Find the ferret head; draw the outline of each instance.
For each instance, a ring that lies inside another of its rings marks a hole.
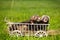
[[[49,16],[45,15],[43,15],[41,19],[43,22],[48,22],[50,18]]]
[[[37,20],[37,16],[33,16],[32,15],[31,20],[35,20],[33,21]]]

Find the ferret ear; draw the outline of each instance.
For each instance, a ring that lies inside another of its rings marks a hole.
[[[43,15],[41,18],[42,21],[45,17],[47,17],[49,21],[50,19],[51,18],[47,15]]]
[[[35,16],[33,16],[29,19],[32,20],[33,20]]]

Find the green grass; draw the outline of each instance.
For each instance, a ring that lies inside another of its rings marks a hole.
[[[49,15],[50,17],[50,23],[49,21],[50,25],[50,29],[59,29],[60,27],[60,2],[59,4],[60,1],[58,0],[44,0],[36,1],[38,0],[34,1],[26,1],[28,0],[24,1],[17,1],[15,0],[13,4],[13,6],[11,6],[12,2],[11,0],[7,1],[3,0],[0,0],[0,40],[28,40],[28,37],[13,37],[9,36],[7,30],[7,26],[4,21],[4,18],[7,17],[8,19],[9,20],[15,22],[19,22],[27,20],[33,15],[37,15],[36,14],[40,16],[45,15]],[[37,38],[33,37],[34,38],[30,37],[31,40],[35,39],[36,40],[60,40],[60,35],[55,35],[57,36],[50,36],[41,38]]]

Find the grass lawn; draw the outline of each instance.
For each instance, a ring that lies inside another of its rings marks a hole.
[[[43,0],[33,1],[35,0],[31,1],[29,1],[25,0],[27,1],[23,1],[17,0],[19,1],[14,0],[16,1],[6,0],[0,0],[0,40],[27,40],[31,39],[29,40],[60,40],[60,35],[52,36],[45,37],[41,38],[31,37],[30,36],[29,39],[27,38],[29,37],[14,37],[9,36],[7,30],[7,26],[4,21],[4,18],[7,17],[8,19],[9,20],[13,22],[19,22],[27,20],[33,15],[40,15],[38,16],[46,15],[50,16],[50,23],[49,21],[50,25],[50,29],[55,29],[53,30],[60,29],[60,17],[59,19],[60,15],[60,0]]]

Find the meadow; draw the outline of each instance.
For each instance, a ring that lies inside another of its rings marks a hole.
[[[60,40],[60,34],[54,36],[50,36],[41,38],[31,37],[23,37],[19,36],[19,37],[14,36],[16,37],[9,36],[7,29],[7,27],[8,27],[4,21],[4,18],[7,17],[7,19],[11,21],[12,22],[19,22],[27,20],[33,15],[40,15],[38,16],[46,15],[50,16],[50,20],[49,24],[50,24],[49,28],[51,28],[48,30],[58,30],[58,28],[60,32],[60,0],[12,0],[14,1],[10,0],[0,0],[0,40]]]

